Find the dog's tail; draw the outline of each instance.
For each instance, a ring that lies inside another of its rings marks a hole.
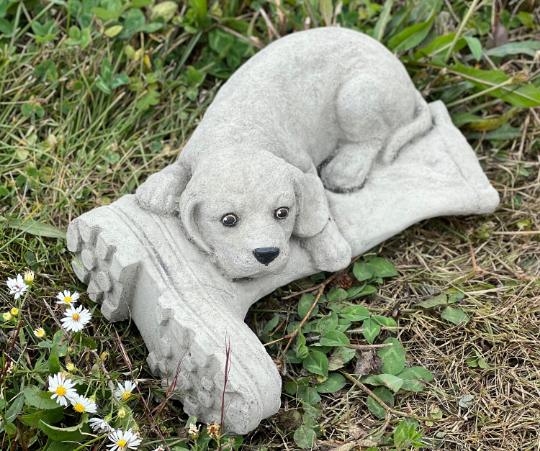
[[[421,92],[416,91],[416,116],[411,123],[399,128],[389,140],[382,154],[382,160],[389,165],[396,157],[398,153],[405,145],[427,133],[433,125],[433,119],[428,105],[420,93]]]

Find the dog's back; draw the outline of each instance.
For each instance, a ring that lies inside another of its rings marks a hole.
[[[221,148],[259,148],[269,151],[290,161],[297,155],[309,154],[311,161],[317,166],[335,150],[342,135],[336,115],[336,102],[339,90],[350,77],[363,72],[371,72],[376,83],[381,83],[381,90],[386,89],[385,85],[398,83],[407,90],[415,89],[404,67],[392,53],[376,40],[358,32],[341,28],[318,28],[289,35],[273,43],[250,59],[225,83],[208,109],[201,123],[180,155],[188,159],[197,158],[201,152],[213,152]],[[391,74],[391,78],[380,77],[381,73]],[[300,169],[306,170],[303,164],[299,162]]]

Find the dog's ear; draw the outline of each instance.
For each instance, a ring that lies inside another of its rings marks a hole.
[[[330,213],[327,200],[322,182],[316,174],[310,173],[306,174],[295,168],[293,170],[293,178],[295,190],[297,211],[295,225],[293,230],[293,234],[300,237],[311,237],[316,235],[322,231],[330,219]]]
[[[137,189],[136,194],[139,204],[143,208],[157,214],[164,215],[171,215],[177,212],[180,196],[185,189],[188,182],[191,176],[191,171],[184,163],[177,161],[158,172],[152,175]]]
[[[198,209],[200,205],[200,199],[198,195],[198,190],[195,188],[194,183],[190,183],[186,188],[180,197],[179,208],[180,218],[188,239],[206,253],[211,253],[211,250],[203,238],[197,222],[198,220]]]

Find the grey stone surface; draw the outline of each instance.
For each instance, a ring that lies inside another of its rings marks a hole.
[[[113,322],[132,317],[147,344],[150,369],[183,401],[185,410],[206,423],[220,420],[225,375],[226,341],[231,343],[231,367],[225,393],[226,429],[239,434],[247,433],[280,408],[281,380],[273,361],[243,320],[249,307],[263,296],[293,280],[324,270],[333,272],[346,266],[352,258],[420,220],[435,216],[491,213],[500,201],[481,169],[473,151],[453,124],[442,102],[427,104],[417,92],[401,63],[383,45],[360,33],[333,27],[296,33],[271,44],[241,67],[223,86],[175,163],[147,179],[134,195],[125,196],[111,205],[95,209],[74,220],[68,230],[68,248],[75,253],[74,272],[88,287],[89,298],[102,304],[102,313]]]

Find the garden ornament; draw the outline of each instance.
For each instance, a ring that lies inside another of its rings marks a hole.
[[[149,350],[148,361],[151,371],[183,401],[185,411],[206,423],[219,422],[223,405],[226,431],[242,435],[254,429],[261,420],[276,413],[280,407],[281,379],[274,363],[254,333],[243,321],[250,306],[263,296],[292,281],[322,271],[340,271],[352,258],[419,221],[434,216],[490,213],[496,208],[500,199],[481,170],[473,150],[451,120],[442,101],[427,104],[412,83],[402,63],[379,42],[358,32],[340,28],[320,28],[292,34],[276,41],[250,59],[224,84],[175,163],[150,177],[138,188],[137,193],[86,213],[72,222],[68,229],[68,247],[76,255],[72,266],[79,279],[88,285],[89,298],[101,304],[102,313],[112,322],[132,318],[140,331]],[[226,362],[229,366],[225,384]]]

